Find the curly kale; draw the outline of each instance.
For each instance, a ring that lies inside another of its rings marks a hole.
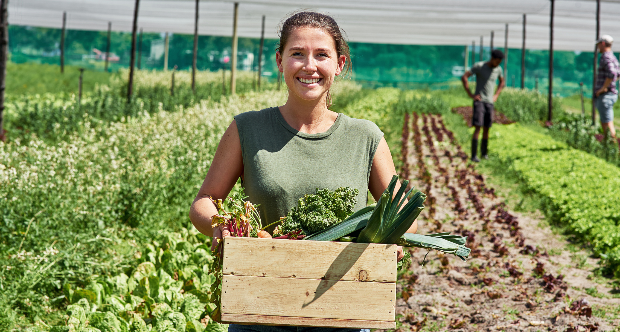
[[[309,235],[323,230],[331,226],[339,223],[354,212],[358,190],[346,187],[342,187],[333,191],[326,189],[317,189],[316,194],[306,195],[299,199],[298,206],[292,209],[282,223],[280,229],[280,234],[288,234],[302,230],[304,234]]]

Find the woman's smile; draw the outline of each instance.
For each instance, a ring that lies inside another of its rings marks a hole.
[[[309,85],[316,84],[322,81],[324,79],[320,78],[307,78],[297,77],[297,80],[302,83]]]

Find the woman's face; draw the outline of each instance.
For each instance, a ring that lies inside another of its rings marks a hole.
[[[321,28],[302,27],[292,30],[281,54],[276,52],[277,64],[283,75],[289,91],[289,97],[298,98],[305,101],[310,101],[322,98],[332,85],[335,76],[340,74],[344,66],[346,59],[345,55],[338,56],[334,39]]]

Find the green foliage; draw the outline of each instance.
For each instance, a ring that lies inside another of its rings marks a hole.
[[[191,74],[184,72],[176,74],[174,96],[170,92],[170,73],[161,72],[137,71],[135,77],[134,98],[128,103],[126,98],[127,88],[126,78],[129,74],[123,70],[111,78],[108,86],[97,87],[92,93],[86,93],[79,104],[76,94],[59,94],[27,95],[13,98],[6,106],[5,121],[10,140],[18,137],[24,142],[36,137],[52,142],[69,139],[74,133],[83,134],[88,131],[96,130],[96,136],[106,136],[110,122],[129,122],[133,119],[152,115],[163,111],[175,112],[194,105],[204,100],[218,102],[225,98],[222,88],[221,76],[216,73],[198,72],[197,77],[196,94],[191,90]],[[249,73],[240,73],[237,91],[241,94],[252,90],[253,76]]]
[[[397,113],[413,112],[431,114],[443,114],[449,109],[448,105],[443,99],[432,96],[433,95],[419,94],[417,91],[413,92],[406,91],[401,94],[397,107],[396,105]]]
[[[304,240],[325,241],[335,241],[348,236],[355,232],[362,230],[367,224],[368,220],[372,214],[376,204],[371,204],[357,211],[341,222],[323,230],[323,231],[316,233],[304,238]]]
[[[209,167],[219,140],[236,113],[281,104],[286,94],[272,91],[258,93],[251,92],[222,98],[220,102],[204,101],[186,108],[177,108],[175,112],[157,112],[150,114],[142,108],[140,116],[94,128],[84,123],[66,134],[66,139],[55,142],[44,140],[34,135],[27,140],[11,139],[8,144],[0,144],[0,183],[11,185],[0,185],[0,297],[1,325],[18,329],[41,320],[53,326],[64,320],[62,313],[64,306],[82,298],[116,312],[123,312],[128,304],[133,307],[137,297],[108,296],[108,289],[118,294],[126,294],[135,290],[143,296],[154,298],[155,284],[162,286],[162,275],[155,279],[145,264],[143,273],[150,278],[137,280],[122,275],[133,267],[137,256],[141,256],[169,275],[187,273],[179,263],[174,250],[186,251],[187,244],[164,237],[159,241],[167,247],[159,251],[159,245],[148,244],[164,230],[178,230],[188,224],[187,211]],[[184,255],[186,259],[197,262],[210,257],[209,248],[203,248]],[[101,276],[113,278],[103,285],[98,281]],[[200,300],[204,299],[203,294],[195,294]]]
[[[548,97],[536,91],[506,88],[502,92],[495,105],[496,110],[504,114],[510,119],[514,121],[526,123],[528,122],[545,121],[548,119]],[[554,98],[553,103],[553,112],[555,118],[564,114],[560,98]]]
[[[620,156],[618,142],[615,142],[610,136],[601,142],[597,140],[596,135],[604,136],[600,132],[600,126],[591,126],[591,118],[578,115],[567,114],[549,129],[551,136],[558,140],[565,142],[570,146],[590,153],[611,163],[620,166]]]
[[[66,66],[63,74],[60,73],[60,67],[56,65],[39,64],[33,63],[19,64],[12,62],[7,62],[6,98],[10,101],[18,99],[23,95],[28,95],[52,93],[78,94],[78,85],[80,73],[77,66]],[[83,75],[83,93],[89,93],[94,90],[99,85],[105,85],[109,83],[112,74],[100,72],[85,71]]]
[[[617,190],[620,186],[620,172],[619,168],[589,154],[572,148],[543,134],[535,132],[519,125],[510,125],[506,126],[498,126],[491,138],[499,159],[518,174],[529,190],[538,193],[544,198],[542,205],[548,216],[565,226],[574,234],[592,246],[594,252],[602,258],[606,266],[616,277],[620,278],[620,213],[620,199],[617,194]]]
[[[316,233],[339,223],[353,213],[358,193],[357,189],[346,188],[342,187],[332,191],[328,189],[317,189],[316,194],[309,194],[299,199],[297,207],[292,209],[279,227],[279,231],[283,234],[287,234],[301,230],[306,234],[311,234]]]
[[[102,332],[111,332],[134,331],[138,332],[157,331],[203,331],[208,320],[206,306],[211,299],[210,287],[216,279],[212,272],[213,260],[209,250],[209,244],[191,225],[190,228],[182,228],[177,232],[162,232],[150,242],[143,244],[142,250],[133,262],[133,266],[114,276],[100,276],[91,280],[91,285],[97,285],[101,292],[98,300],[83,298],[76,301],[75,292],[69,302],[74,303],[66,307],[63,326],[73,328],[77,331],[84,331],[97,329]]]

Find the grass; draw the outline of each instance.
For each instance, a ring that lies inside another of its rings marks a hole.
[[[590,288],[586,288],[585,291],[588,295],[599,298],[605,298],[609,297],[604,294],[599,292],[596,286],[594,286]]]
[[[72,66],[65,66],[65,70],[64,74],[60,74],[60,66],[54,65],[30,63],[16,64],[8,61],[7,68],[6,91],[7,99],[23,95],[27,95],[51,93],[64,93],[77,94],[80,73],[78,67]],[[109,83],[110,78],[119,75],[102,72],[85,71],[83,77],[83,92],[85,93],[93,91],[97,85],[104,85]]]

